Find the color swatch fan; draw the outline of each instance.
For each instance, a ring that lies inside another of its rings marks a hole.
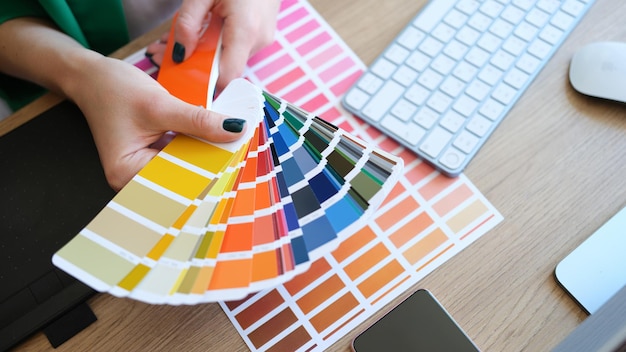
[[[338,246],[339,242],[365,225],[377,207],[392,188],[402,172],[402,160],[365,143],[333,125],[259,89],[242,78],[230,83],[212,104],[212,110],[231,116],[245,119],[248,127],[244,136],[232,143],[212,143],[180,133],[125,186],[81,232],[53,256],[54,264],[97,290],[154,304],[189,304],[240,299],[253,292],[278,285],[307,270],[312,262]],[[219,45],[219,27],[209,26],[198,49],[201,54],[180,64],[164,60],[158,80],[173,94],[191,103],[206,106],[211,104]]]

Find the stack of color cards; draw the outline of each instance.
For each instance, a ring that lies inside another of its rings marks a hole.
[[[338,246],[339,242],[364,226],[400,176],[403,165],[402,160],[360,140],[331,124],[260,90],[246,80],[239,79],[232,82],[213,103],[212,109],[223,114],[247,119],[248,128],[245,136],[235,142],[218,144],[179,134],[125,186],[89,224],[52,258],[56,265],[97,290],[154,304],[188,304],[239,299],[251,293],[281,284],[307,269],[312,262]],[[205,62],[202,71],[210,72],[212,67]],[[166,64],[160,70],[169,71]]]

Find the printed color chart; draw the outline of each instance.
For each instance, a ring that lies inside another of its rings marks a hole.
[[[324,350],[429,273],[496,225],[503,218],[464,175],[451,179],[440,174],[384,135],[346,112],[339,104],[340,97],[362,72],[364,65],[305,0],[283,0],[279,17],[276,41],[251,59],[246,74],[251,81],[269,92],[366,140],[375,142],[383,149],[404,159],[405,167],[404,174],[369,223],[347,239],[343,240],[337,249],[314,262],[308,271],[281,285],[250,296],[243,300],[219,303],[250,349],[256,351]]]

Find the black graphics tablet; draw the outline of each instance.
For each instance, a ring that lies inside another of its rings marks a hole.
[[[107,184],[91,134],[82,114],[74,104],[63,102],[0,138],[0,351],[10,348],[37,331],[44,330],[53,346],[57,346],[95,319],[93,315],[84,302],[94,291],[53,266],[51,258],[54,253],[80,231],[105,205],[114,196],[114,192]]]

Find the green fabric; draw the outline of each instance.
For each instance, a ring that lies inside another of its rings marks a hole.
[[[14,18],[28,16],[43,17],[46,15],[44,10],[39,5],[36,0],[4,0],[0,2],[0,23],[3,23],[9,20]]]
[[[60,29],[80,43],[85,47],[90,47],[90,46],[81,29],[80,26],[69,5],[66,0],[39,0],[41,5],[52,19],[58,25]]]
[[[107,55],[129,42],[129,37],[121,0],[0,0],[0,24],[12,19],[22,17],[33,17],[48,18],[57,25],[60,29],[86,47]],[[23,106],[43,94],[45,90],[37,85],[19,80],[9,76],[0,74],[0,97],[7,101],[10,107],[15,110]]]

